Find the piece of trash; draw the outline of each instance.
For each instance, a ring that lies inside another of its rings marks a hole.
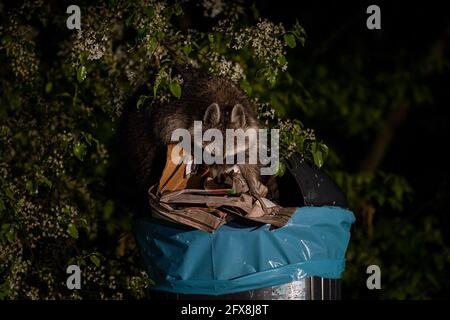
[[[225,172],[225,182],[221,184],[216,183],[209,175],[207,168],[199,168],[189,162],[176,165],[170,160],[173,145],[169,145],[167,152],[167,161],[161,177],[159,183],[149,188],[149,200],[153,216],[209,232],[216,230],[221,226],[235,218],[242,218],[259,222],[277,227],[283,227],[289,220],[296,208],[290,207],[286,208],[282,207],[263,197],[267,195],[267,187],[260,183],[259,190],[268,212],[264,211],[259,201],[249,194],[249,188],[238,167],[234,166]],[[184,151],[180,150],[180,154]]]

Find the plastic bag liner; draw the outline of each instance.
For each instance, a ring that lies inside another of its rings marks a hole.
[[[233,221],[223,226],[213,233],[206,232],[152,218],[142,218],[136,221],[135,226],[136,237],[143,261],[149,275],[157,283],[153,289],[185,294],[221,295],[285,284],[310,276],[315,276],[336,279],[340,278],[345,266],[345,254],[350,236],[350,227],[355,219],[353,213],[343,208],[328,206],[322,207],[299,207],[287,224],[275,230],[268,225],[244,225],[240,222]]]

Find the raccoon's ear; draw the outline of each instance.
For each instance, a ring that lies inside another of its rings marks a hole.
[[[212,103],[206,110],[203,119],[203,121],[205,124],[214,125],[218,124],[220,120],[220,109],[217,103]]]
[[[243,107],[241,104],[237,104],[233,107],[231,115],[231,122],[235,123],[240,127],[244,127],[246,123],[246,121],[245,112]]]

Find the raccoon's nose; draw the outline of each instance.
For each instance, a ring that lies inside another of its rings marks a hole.
[[[219,184],[223,184],[225,182],[225,178],[224,174],[220,174],[218,175],[214,178],[214,181]]]

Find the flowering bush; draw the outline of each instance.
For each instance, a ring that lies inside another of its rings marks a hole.
[[[255,86],[272,87],[287,68],[286,49],[304,41],[304,32],[298,23],[288,32],[284,26],[264,19],[248,18],[246,9],[238,3],[226,5],[219,1],[204,1],[200,7],[183,1],[123,1],[87,6],[80,5],[82,11],[81,30],[65,30],[65,7],[56,4],[48,5],[39,0],[1,11],[0,48],[2,92],[1,98],[0,149],[0,298],[58,299],[63,298],[140,298],[145,296],[145,288],[152,283],[141,270],[135,245],[131,233],[131,215],[123,214],[129,210],[109,193],[108,177],[114,165],[114,156],[108,149],[126,99],[142,84],[148,85],[148,93],[140,97],[137,108],[153,107],[169,100],[179,98],[183,89],[183,80],[172,72],[175,64],[187,64],[230,79],[246,91],[265,112],[261,112],[261,119],[275,120],[275,113],[267,103],[260,103],[252,90]],[[315,141],[314,135],[298,123],[278,119],[266,125],[279,126],[283,133],[280,140],[288,146],[288,152],[303,151],[304,141]],[[204,15],[213,25],[203,30],[180,26],[185,10],[202,10]],[[66,289],[66,267],[77,263],[82,269],[82,291]]]

